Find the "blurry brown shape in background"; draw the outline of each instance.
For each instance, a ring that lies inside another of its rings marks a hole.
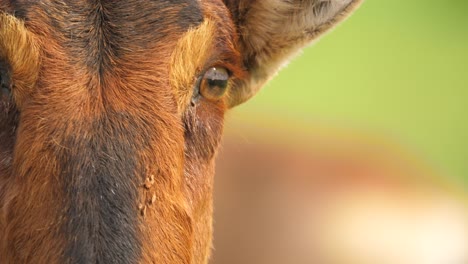
[[[414,159],[400,148],[384,141],[369,140],[365,137],[338,137],[331,135],[310,135],[306,145],[289,144],[283,140],[267,139],[257,135],[250,143],[232,136],[226,139],[218,161],[215,192],[215,234],[213,264],[307,264],[468,264],[468,220],[465,193]]]

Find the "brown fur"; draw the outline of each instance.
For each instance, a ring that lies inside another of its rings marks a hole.
[[[18,106],[20,106],[22,100],[30,93],[31,93],[37,79],[39,71],[39,52],[36,41],[30,32],[25,28],[23,23],[11,15],[0,13],[0,40],[0,57],[8,60],[10,66],[13,70],[11,78],[16,80],[15,85],[15,96]]]
[[[191,99],[194,95],[193,89],[195,80],[194,80],[193,76],[197,76],[202,69],[200,69],[208,59],[213,48],[215,31],[215,25],[211,20],[206,20],[199,28],[190,30],[180,39],[172,55],[171,68],[171,84],[175,89],[178,100],[179,108],[184,107],[178,111],[182,113],[189,104]]]
[[[258,90],[260,84],[271,78],[281,64],[299,49],[340,20],[359,0],[352,3],[335,0],[318,8],[324,1],[260,1],[183,0],[173,1],[53,1],[0,0],[0,58],[9,64],[4,69],[12,83],[12,99],[0,98],[0,258],[3,263],[206,263],[210,254],[212,230],[212,197],[214,160],[221,137],[225,110],[249,97]],[[210,101],[198,94],[197,81],[208,67],[225,67],[231,75],[228,96],[218,101]],[[293,20],[295,28],[280,28]],[[262,20],[257,20],[253,14],[258,12]]]
[[[213,66],[224,67],[230,70],[234,78],[242,78],[245,74],[242,68],[239,68],[241,59],[239,54],[236,49],[235,38],[233,34],[227,36],[218,30],[219,23],[207,18],[198,28],[190,30],[179,41],[172,55],[170,78],[172,87],[175,89],[181,114],[185,110],[194,94],[193,88],[196,84],[196,80],[194,80],[194,76],[198,76],[206,70],[206,67]],[[229,56],[228,60],[225,59]]]

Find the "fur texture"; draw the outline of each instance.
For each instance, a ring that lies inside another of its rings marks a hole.
[[[12,98],[0,97],[0,260],[5,263],[207,263],[211,246],[212,226],[212,196],[214,160],[222,133],[225,110],[249,98],[292,54],[343,18],[360,1],[226,1],[216,0],[136,1],[0,0],[0,76],[11,83]],[[197,82],[208,67],[225,67],[231,75],[229,96],[217,101],[207,100],[198,93]]]
[[[307,1],[301,0],[294,1],[278,0],[224,0],[232,13],[239,29],[240,47],[244,62],[250,74],[250,78],[243,79],[236,82],[235,88],[231,90],[229,105],[231,107],[238,105],[252,97],[267,82],[293,57],[302,49],[321,36],[350,15],[360,4],[362,0],[311,0]]]
[[[15,80],[15,87],[14,91],[19,107],[21,101],[30,93],[31,93],[37,79],[39,71],[39,52],[38,47],[33,35],[26,29],[23,22],[10,15],[0,13],[0,34],[1,38],[0,45],[0,58],[3,59],[11,70],[10,74],[10,78]]]

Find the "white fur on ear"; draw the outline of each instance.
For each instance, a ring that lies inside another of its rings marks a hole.
[[[341,11],[353,1],[351,0],[337,0],[333,1],[327,0],[320,0],[318,1],[309,1],[312,6],[313,4],[312,10],[313,8],[313,16],[310,16],[315,26],[319,26],[331,20]]]

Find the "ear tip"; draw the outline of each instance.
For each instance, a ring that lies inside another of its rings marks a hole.
[[[243,18],[242,23],[238,25],[241,35],[248,30],[248,34],[242,35],[241,41],[245,50],[250,50],[243,56],[251,56],[247,60],[256,62],[249,66],[250,76],[237,83],[233,88],[228,99],[228,107],[231,108],[244,102],[250,98],[281,69],[282,65],[296,55],[298,51],[323,35],[345,20],[365,1],[363,0],[276,0],[253,1],[241,0],[246,5],[250,5],[248,14],[250,15]],[[263,72],[260,77],[253,73]],[[278,7],[277,3],[285,3]]]
[[[351,11],[356,9],[366,0],[346,0],[349,1],[347,9],[351,9]]]
[[[335,25],[345,20],[350,16],[362,5],[365,0],[338,0],[345,2],[344,5],[345,5],[340,12],[336,15],[334,19],[332,20],[334,25]]]

